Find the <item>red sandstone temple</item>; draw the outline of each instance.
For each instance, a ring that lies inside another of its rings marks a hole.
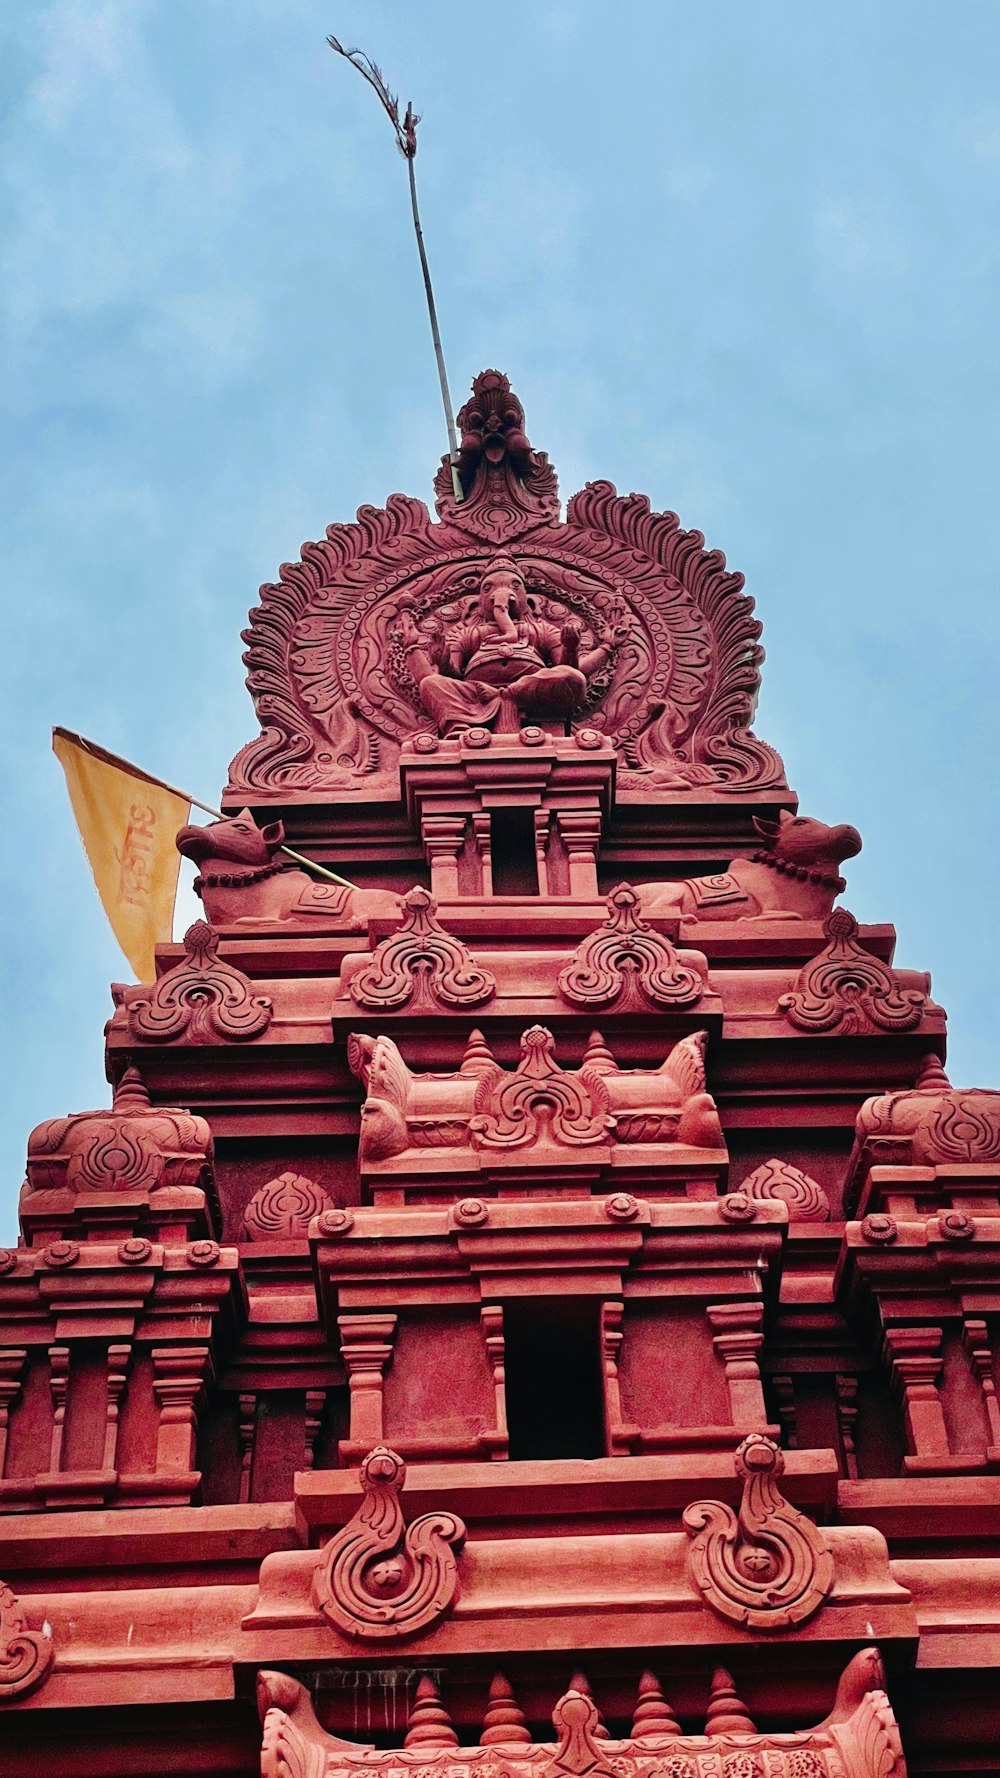
[[[892,926],[860,926],[841,901],[857,831],[800,815],[778,754],[751,730],[763,650],[741,577],[672,515],[596,481],[559,509],[554,469],[532,446],[506,377],[483,373],[461,415],[460,500],[444,467],[435,510],[398,495],[305,547],[252,611],[245,658],[261,731],[231,764],[223,821],[177,836],[196,865],[205,919],[158,953],[156,982],[115,988],[106,1044],[112,1107],[53,1117],[30,1135],[18,1246],[0,1251],[0,1773],[16,1778],[888,1778],[1000,1772],[1000,1094],[952,1086],[945,1072],[945,1017],[924,974],[895,967]],[[284,839],[357,885],[345,889],[281,861]]]

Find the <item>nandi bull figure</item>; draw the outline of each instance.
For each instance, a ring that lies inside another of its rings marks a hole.
[[[204,904],[207,918],[213,926],[323,918],[346,931],[363,931],[369,917],[401,918],[399,898],[390,891],[359,889],[311,878],[303,868],[285,867],[274,858],[284,842],[284,826],[279,820],[259,828],[247,808],[236,816],[203,826],[185,825],[176,836],[177,849],[200,868],[194,886]]]
[[[836,867],[859,852],[863,841],[854,826],[846,825],[829,826],[810,817],[794,816],[785,809],[776,822],[755,817],[752,824],[765,844],[748,857],[734,860],[727,871],[716,876],[636,885],[643,916],[680,915],[685,922],[748,919],[825,921],[836,897],[846,886]]]

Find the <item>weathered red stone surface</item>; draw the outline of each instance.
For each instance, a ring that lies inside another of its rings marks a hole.
[[[0,1773],[349,1778],[364,1771],[452,1778],[887,1778],[1000,1771],[1000,1092],[955,1088],[944,1073],[945,1021],[924,974],[896,967],[892,926],[860,926],[838,900],[859,834],[800,814],[776,753],[750,730],[763,651],[741,578],[672,516],[596,482],[559,511],[555,480],[504,377],[485,372],[461,414],[460,503],[442,470],[436,512],[399,495],[307,546],[251,613],[247,660],[262,731],[231,765],[225,819],[177,836],[197,866],[206,919],[158,953],[156,982],[115,989],[106,1039],[112,1106],[48,1120],[30,1136],[19,1242],[0,1251]],[[344,889],[281,860],[284,838],[358,884]]]

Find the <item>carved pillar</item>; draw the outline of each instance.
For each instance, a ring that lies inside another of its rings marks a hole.
[[[605,1431],[607,1454],[611,1456],[630,1455],[638,1436],[638,1428],[623,1421],[618,1361],[623,1339],[624,1302],[606,1300],[601,1303],[600,1330],[603,1382]]]
[[[424,848],[431,866],[431,892],[438,899],[454,899],[459,893],[459,858],[464,846],[468,818],[465,813],[454,814],[424,813],[421,824]]]
[[[550,811],[543,807],[534,810],[534,834],[537,882],[540,896],[547,897],[551,892],[548,866],[547,849],[550,824]]]
[[[713,1331],[713,1344],[724,1365],[734,1427],[749,1429],[765,1428],[767,1420],[757,1354],[763,1343],[763,1305],[758,1301],[746,1301],[707,1307],[707,1316]]]
[[[53,1408],[53,1425],[51,1438],[49,1470],[52,1475],[61,1472],[69,1378],[70,1347],[66,1346],[51,1346],[48,1353],[50,1370],[49,1385]]]
[[[117,1448],[121,1399],[124,1393],[132,1350],[130,1343],[108,1345],[107,1370],[105,1432],[102,1467],[106,1473],[116,1469]]]
[[[858,1390],[858,1377],[852,1374],[842,1373],[835,1377],[837,1419],[843,1454],[844,1465],[847,1479],[858,1480],[858,1468],[855,1441],[855,1430],[858,1412],[856,1401]]]
[[[988,1426],[988,1460],[994,1463],[1000,1460],[1000,1405],[993,1376],[993,1354],[985,1319],[966,1319],[963,1325],[963,1340],[973,1372],[980,1387]]]
[[[4,1478],[9,1434],[10,1411],[20,1391],[22,1374],[27,1356],[27,1349],[9,1348],[0,1352],[0,1479]]]
[[[601,812],[596,809],[556,810],[556,819],[568,856],[569,893],[573,896],[594,900],[598,897],[597,854],[601,833]]]
[[[206,1343],[184,1347],[153,1348],[151,1354],[154,1372],[153,1390],[160,1409],[155,1465],[157,1476],[189,1477],[193,1471],[197,1422],[196,1414],[198,1402],[206,1385],[211,1351]]]
[[[239,1500],[240,1505],[248,1504],[251,1498],[253,1461],[257,1426],[257,1396],[253,1391],[239,1394],[239,1427],[240,1461]]]
[[[321,1428],[327,1393],[322,1389],[306,1390],[305,1406],[304,1442],[305,1446],[303,1467],[310,1470],[314,1467],[316,1456],[316,1446]]]
[[[486,1435],[486,1442],[490,1443],[492,1459],[506,1459],[508,1452],[508,1434],[505,1385],[505,1350],[502,1305],[483,1305],[480,1312],[481,1326],[488,1359],[492,1373],[495,1415],[495,1433]]]
[[[392,1346],[398,1318],[393,1313],[347,1314],[338,1317],[342,1355],[348,1375],[350,1394],[350,1443],[368,1450],[383,1441],[383,1387],[384,1375],[392,1354]]]
[[[941,1327],[891,1327],[886,1330],[884,1350],[895,1384],[901,1395],[910,1453],[903,1461],[904,1471],[930,1472],[952,1468],[946,1425],[938,1386],[943,1368]]]
[[[481,893],[488,898],[493,894],[492,859],[492,826],[490,813],[477,812],[472,815],[472,829],[479,862],[481,881]]]

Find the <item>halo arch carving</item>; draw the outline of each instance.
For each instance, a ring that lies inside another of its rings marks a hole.
[[[455,501],[450,474],[438,475],[437,523],[422,502],[397,493],[382,508],[362,507],[354,523],[332,525],[322,541],[304,544],[299,562],[282,565],[278,583],[264,587],[244,634],[248,681],[263,732],[234,759],[226,794],[265,801],[294,792],[356,794],[361,801],[396,795],[400,746],[429,723],[412,660],[446,654],[450,640],[474,627],[484,575],[501,550],[522,584],[517,614],[525,644],[556,637],[549,656],[579,661],[584,681],[567,719],[604,733],[619,749],[619,790],[696,789],[725,793],[785,788],[782,761],[751,729],[763,655],[752,602],[720,552],[706,549],[701,533],[683,530],[675,514],[653,512],[644,495],[618,496],[610,482],[591,482],[568,502],[565,521],[559,520],[553,468],[523,437],[523,411],[500,373],[484,372],[461,414],[463,502]]]

